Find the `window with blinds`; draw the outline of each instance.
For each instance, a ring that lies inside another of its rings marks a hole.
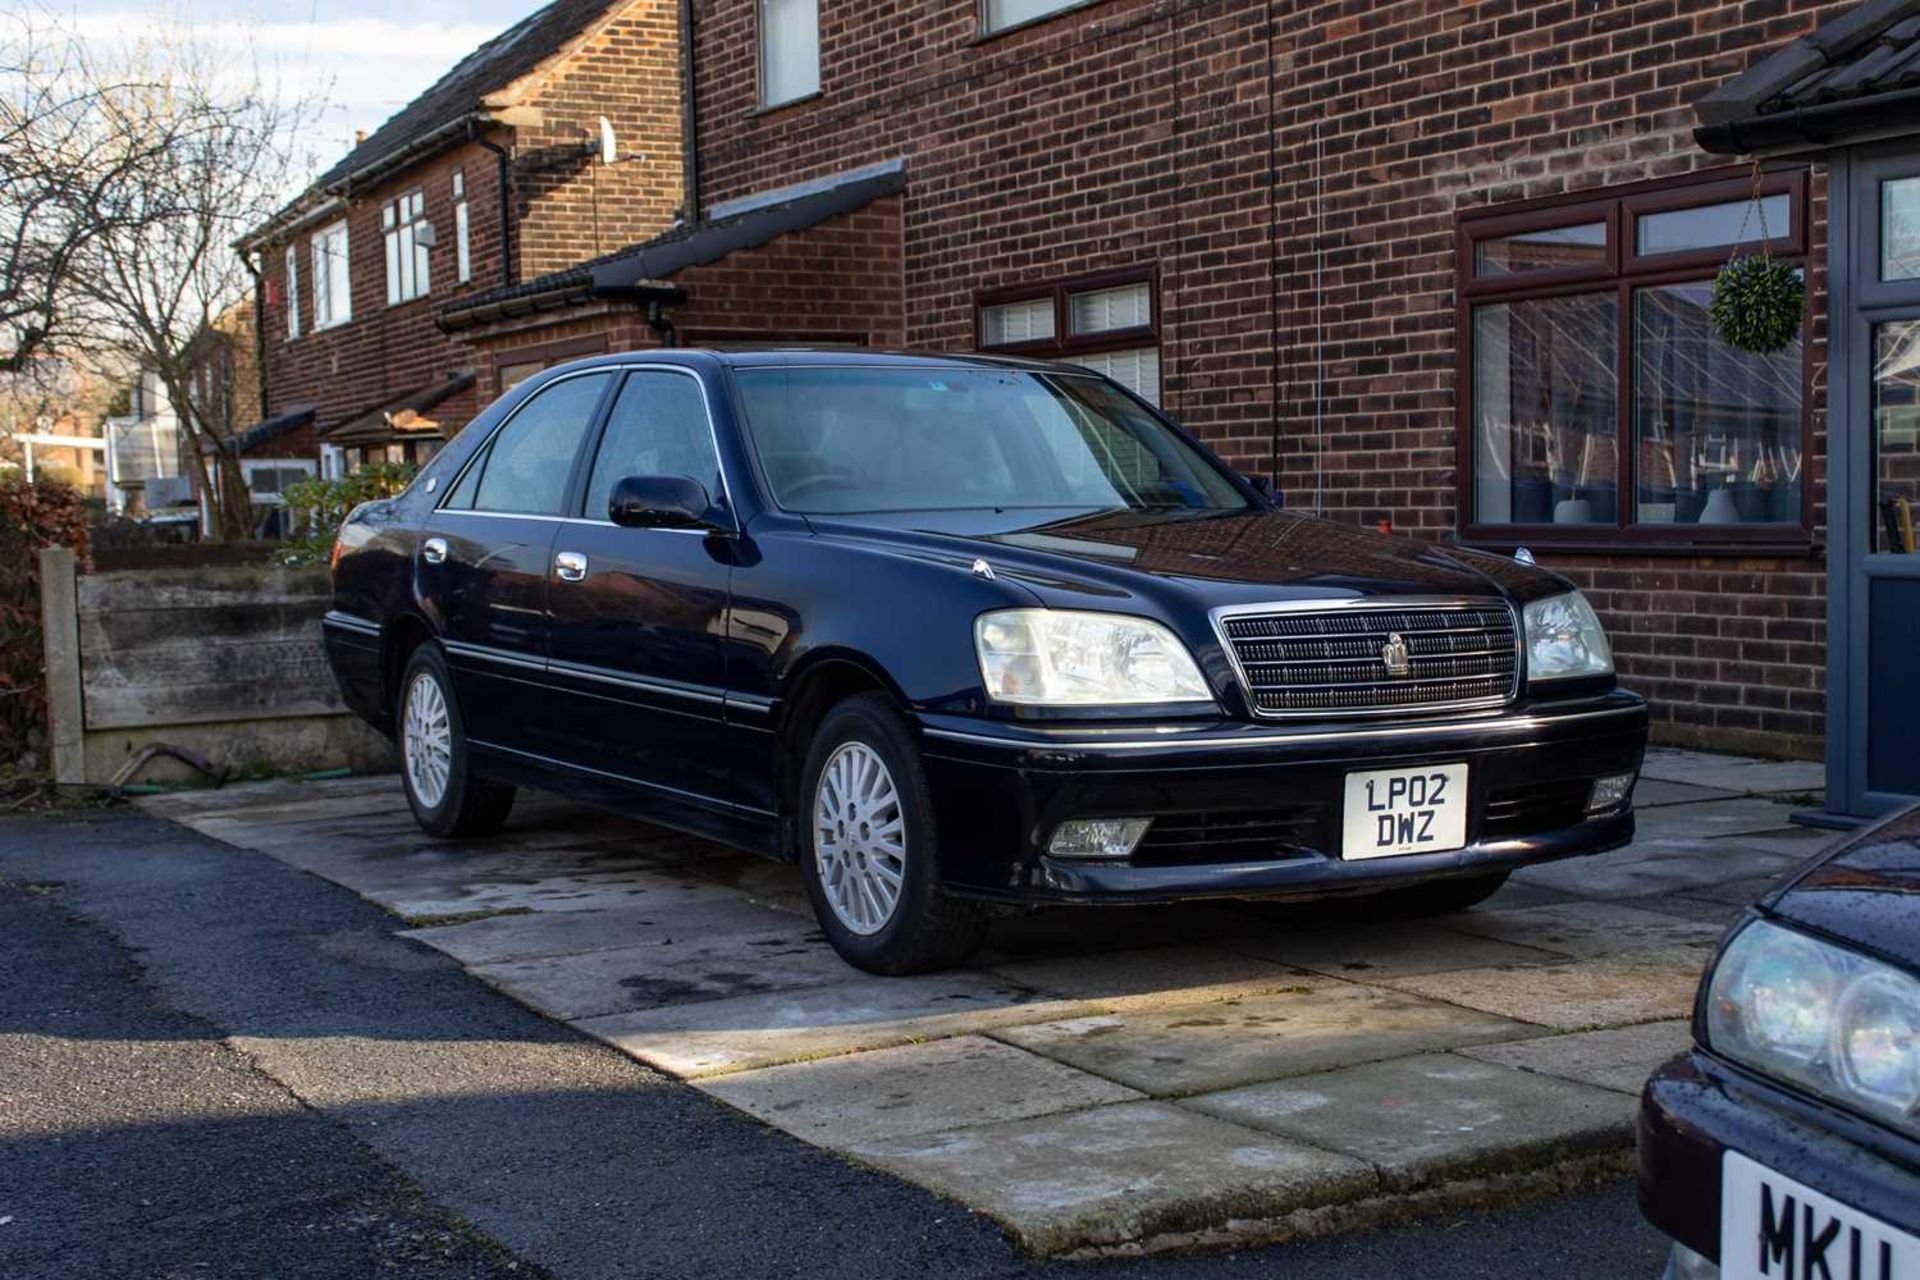
[[[1159,322],[1156,284],[1151,267],[991,291],[977,299],[977,328],[981,350],[1001,350],[1077,363],[1106,375],[1154,405],[1160,402]]]

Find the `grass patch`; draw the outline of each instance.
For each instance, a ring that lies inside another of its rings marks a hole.
[[[499,917],[530,915],[534,912],[532,908],[521,906],[507,908],[480,910],[460,913],[418,915],[402,915],[402,920],[412,928],[433,928],[446,927]]]

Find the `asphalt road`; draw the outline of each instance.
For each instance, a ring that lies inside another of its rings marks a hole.
[[[1657,1275],[1665,1246],[1639,1218],[1626,1184],[1490,1213],[1453,1215],[1399,1228],[1272,1248],[1100,1262],[1038,1264],[1014,1251],[993,1226],[896,1179],[847,1165],[524,1009],[426,948],[392,937],[392,918],[339,887],[130,810],[0,821],[0,1198],[0,1276],[10,1280],[169,1277],[764,1277],[1191,1277],[1439,1278],[1518,1274],[1574,1279]]]

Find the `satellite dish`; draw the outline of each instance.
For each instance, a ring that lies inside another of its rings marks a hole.
[[[604,115],[599,118],[600,157],[602,164],[613,164],[617,159],[617,149],[614,129],[608,118]]]

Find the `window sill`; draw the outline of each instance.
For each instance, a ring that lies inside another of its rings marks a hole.
[[[311,336],[343,327],[351,323],[353,317],[349,316],[338,320],[334,320],[323,324],[316,324],[311,331]]]
[[[810,93],[776,103],[759,105],[747,113],[747,119],[756,119],[773,115],[816,102],[822,98],[822,91],[816,90]]]
[[[1074,2],[1028,19],[1001,27],[990,29],[982,25],[967,44],[975,46],[1028,30],[1070,13],[1089,8],[1101,2],[1101,0],[1074,0]]]
[[[1630,537],[1574,536],[1539,528],[1516,529],[1512,534],[1496,534],[1482,529],[1455,537],[1453,545],[1510,555],[1519,546],[1538,554],[1597,554],[1627,556],[1716,558],[1754,557],[1824,559],[1826,546],[1796,530],[1775,537],[1638,540]]]

